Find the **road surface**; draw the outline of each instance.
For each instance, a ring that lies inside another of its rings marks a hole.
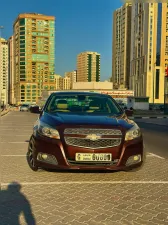
[[[0,119],[0,177],[1,184],[0,197],[0,224],[6,225],[25,224],[25,218],[28,224],[49,225],[120,225],[134,224],[145,225],[156,224],[163,225],[168,224],[168,161],[167,157],[168,135],[167,128],[146,124],[139,123],[142,128],[148,152],[146,164],[141,171],[128,173],[124,172],[86,172],[51,172],[43,171],[35,172],[31,171],[26,162],[26,154],[29,138],[32,132],[33,124],[37,117],[37,115],[26,112],[11,112]],[[21,186],[8,185],[15,181]]]
[[[168,159],[168,126],[157,125],[149,123],[144,122],[140,122],[139,120],[137,121],[136,121],[141,128],[144,136],[144,140],[147,151],[152,152],[152,153],[165,158]],[[165,120],[164,118],[163,120]]]

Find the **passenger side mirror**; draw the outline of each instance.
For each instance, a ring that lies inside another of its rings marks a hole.
[[[126,108],[125,113],[128,117],[133,116],[133,110],[129,110],[127,109]]]
[[[43,111],[43,107],[40,108],[39,106],[39,111],[40,117],[42,115]]]

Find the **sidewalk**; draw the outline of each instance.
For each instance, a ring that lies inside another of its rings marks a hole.
[[[168,115],[165,115],[162,111],[158,110],[136,110],[135,112],[134,110],[133,116],[129,118],[134,119],[164,119],[168,118]]]
[[[2,111],[1,112],[1,116],[3,116],[7,114],[10,110],[10,108]]]
[[[166,126],[168,127],[168,118],[166,119],[136,119],[136,122],[148,123],[157,125]]]

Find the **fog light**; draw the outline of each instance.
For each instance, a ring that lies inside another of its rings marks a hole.
[[[140,161],[141,163],[141,155],[133,155],[135,156],[130,156],[127,161],[126,164],[126,166],[128,166],[139,163]]]
[[[44,153],[38,153],[37,158],[38,161],[44,162],[55,165],[59,165],[58,164],[56,157],[53,155],[48,154]]]
[[[42,159],[46,160],[48,158],[47,154],[43,154],[41,155]]]
[[[140,158],[138,156],[134,156],[134,161],[136,161]]]

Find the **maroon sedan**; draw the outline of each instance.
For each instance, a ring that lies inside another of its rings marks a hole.
[[[128,119],[126,114],[119,106],[112,97],[102,94],[87,92],[58,92],[50,95],[44,107],[40,113],[39,119],[35,122],[33,133],[30,139],[27,156],[28,163],[31,169],[35,171],[39,168],[56,169],[66,169],[99,170],[136,170],[142,167],[145,158],[142,134],[137,124],[133,121]]]

